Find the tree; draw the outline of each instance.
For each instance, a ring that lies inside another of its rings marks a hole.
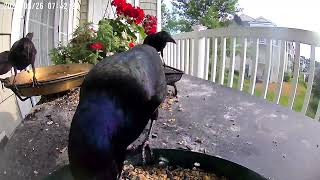
[[[162,16],[162,30],[168,31],[171,34],[173,34],[181,32],[187,32],[192,30],[191,26],[190,25],[187,20],[180,18],[178,14],[172,13],[172,11],[176,11],[176,8],[173,9],[175,10],[169,10],[165,4],[163,3],[162,4],[161,8]],[[163,0],[161,1],[163,2]]]
[[[314,93],[317,97],[320,97],[320,67],[318,68],[316,68],[314,77],[314,81],[313,85]]]
[[[209,28],[214,28],[223,26],[227,25],[232,16],[241,10],[238,7],[238,0],[173,0],[172,4],[175,8],[175,12],[186,21],[187,21],[190,27],[196,24],[201,24],[206,26]]]

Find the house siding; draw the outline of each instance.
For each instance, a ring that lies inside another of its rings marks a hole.
[[[145,14],[154,15],[152,16],[157,16],[157,0],[140,0],[140,6],[145,12]]]
[[[38,67],[51,65],[51,61],[48,55],[50,49],[56,46],[60,41],[65,42],[68,40],[68,34],[72,33],[75,28],[80,24],[80,10],[81,0],[65,0],[64,2],[75,4],[73,12],[55,10],[51,10],[44,6],[42,10],[31,9],[27,15],[30,15],[26,22],[26,32],[33,32],[34,36],[33,41],[37,50],[36,63],[34,64]],[[0,0],[0,52],[2,52],[10,49],[11,45],[22,37],[24,29],[24,20],[23,18],[25,10],[23,6],[25,0]],[[10,89],[4,89],[0,88],[0,145],[2,145],[1,140],[12,135],[16,127],[20,124],[22,120],[30,111],[33,105],[38,101],[40,97],[33,97],[32,100],[20,101]],[[4,4],[8,2],[14,6],[13,8],[5,8]],[[0,76],[0,78],[4,78],[13,75],[9,72],[6,74]],[[45,3],[47,1],[41,0],[34,0],[31,2],[41,2]],[[58,3],[61,0],[50,0],[50,2]]]
[[[1,135],[0,140],[0,144],[3,143],[1,141],[12,135],[16,127],[22,120],[22,119],[16,97],[13,92],[9,89],[5,88],[4,89],[0,88],[0,133]],[[6,51],[10,49],[11,35],[11,24],[13,13],[13,9],[8,8],[4,4],[0,4],[0,52]],[[9,72],[3,75],[0,75],[0,78],[5,78],[12,75],[11,72]],[[0,1],[0,2],[13,4],[12,1]]]

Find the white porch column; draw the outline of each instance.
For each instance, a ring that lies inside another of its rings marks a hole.
[[[204,74],[205,56],[205,46],[206,40],[205,42],[205,37],[197,37],[199,38],[195,38],[194,48],[195,53],[194,54],[194,63],[193,61],[194,67],[194,71],[193,75],[194,75],[200,78],[204,78]],[[197,32],[208,29],[207,28],[207,27],[200,25],[194,25],[196,26],[192,26],[193,30]]]
[[[157,0],[157,22],[158,20],[157,25],[157,30],[158,32],[161,31],[162,27],[161,20],[162,22],[161,15],[161,0]]]

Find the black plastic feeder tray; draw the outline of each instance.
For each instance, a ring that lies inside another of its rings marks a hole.
[[[170,66],[164,65],[164,69],[166,78],[167,85],[170,85],[174,87],[175,93],[174,91],[174,96],[178,95],[177,94],[177,89],[175,83],[179,81],[184,73],[184,72],[178,69],[174,68]]]
[[[238,164],[232,162],[221,158],[200,153],[182,150],[168,149],[153,149],[154,161],[148,165],[157,165],[160,161],[160,159],[164,159],[168,160],[168,166],[178,166],[184,168],[189,168],[189,169],[193,168],[195,163],[199,163],[200,165],[198,168],[207,172],[212,172],[219,176],[223,176],[230,180],[266,180],[266,178],[251,170]],[[43,180],[73,180],[72,176],[69,169],[68,165],[59,169],[48,176]],[[136,161],[136,157],[131,156],[127,158],[127,162],[135,166],[141,165],[141,161]]]

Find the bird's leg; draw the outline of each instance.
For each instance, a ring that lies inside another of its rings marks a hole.
[[[174,89],[174,94],[173,94],[175,98],[177,95],[177,91],[178,93],[176,85],[175,86],[175,82],[173,85]]]
[[[4,90],[4,82],[5,80],[4,79],[0,79],[1,87],[2,85],[2,90]]]
[[[18,89],[16,85],[15,84],[16,79],[15,81],[17,75],[17,71],[14,67],[14,76],[12,84],[15,88],[17,91]]]
[[[34,86],[39,87],[39,84],[36,78],[35,73],[35,68],[34,64],[32,64],[33,76],[33,87],[36,87]]]
[[[149,130],[145,139],[143,143],[142,150],[142,156],[143,164],[146,164],[147,160],[147,155],[149,155],[149,157],[152,157],[152,153],[151,149],[149,145],[149,140],[151,137],[151,133],[154,121],[158,119],[158,108],[153,114],[151,118],[151,121]],[[148,154],[146,153],[149,152]]]
[[[161,58],[163,62],[163,66],[165,67],[166,66],[163,56],[163,50],[161,50],[160,54],[161,52]]]

